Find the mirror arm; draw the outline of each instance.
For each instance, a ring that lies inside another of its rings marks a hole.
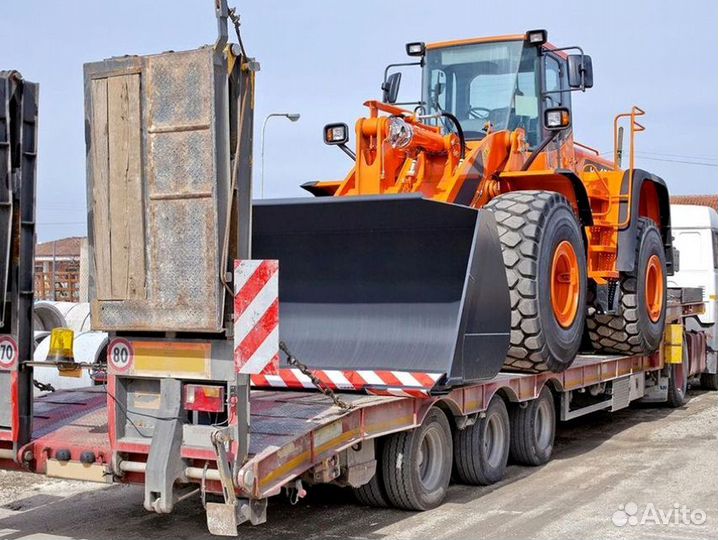
[[[560,129],[556,130],[550,131],[549,135],[537,146],[521,168],[521,171],[527,171],[541,152],[545,149],[548,144],[555,139],[559,132],[564,131]]]
[[[342,151],[354,161],[356,161],[356,156],[355,152],[350,149],[346,144],[340,144],[338,145],[337,145]]]
[[[389,70],[392,68],[397,67],[401,67],[418,65],[422,65],[422,62],[407,62],[405,63],[396,63],[387,65],[384,71],[383,82],[384,83],[386,83],[388,75]]]

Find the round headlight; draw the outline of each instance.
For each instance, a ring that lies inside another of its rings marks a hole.
[[[413,127],[402,119],[394,117],[389,119],[389,128],[388,139],[392,147],[398,149],[406,148],[412,141],[414,134]]]

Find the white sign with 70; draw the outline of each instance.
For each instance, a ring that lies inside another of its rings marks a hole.
[[[18,355],[18,349],[16,341],[12,336],[6,335],[2,335],[0,338],[0,369],[9,369],[13,368],[17,361]]]

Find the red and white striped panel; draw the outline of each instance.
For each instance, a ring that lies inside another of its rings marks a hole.
[[[239,260],[235,262],[234,281],[235,286],[234,311],[234,357],[235,369],[238,373],[247,374],[271,373],[276,372],[279,361],[279,311],[278,288],[278,260]]]
[[[345,370],[312,370],[313,374],[328,387],[340,391],[365,391],[377,395],[398,395],[404,397],[428,397],[430,391],[444,374],[438,373],[368,370],[349,371]],[[274,373],[263,373],[251,376],[252,385],[258,387],[305,389],[315,389],[309,377],[294,368],[283,368]]]

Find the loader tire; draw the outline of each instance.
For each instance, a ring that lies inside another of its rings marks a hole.
[[[665,326],[666,292],[666,269],[665,254],[661,236],[654,222],[645,218],[639,218],[637,232],[635,268],[632,272],[623,273],[619,279],[620,291],[619,309],[617,315],[606,315],[595,313],[587,317],[588,336],[595,351],[599,353],[633,355],[653,353],[660,346]]]
[[[555,405],[552,391],[545,385],[538,397],[524,404],[515,406],[511,412],[511,440],[510,455],[515,462],[523,465],[538,466],[547,463],[551,457],[555,435],[556,422]]]
[[[472,485],[488,485],[496,483],[504,477],[507,465],[511,436],[512,438],[509,416],[504,400],[496,394],[492,399],[485,413],[472,425],[462,430],[456,430],[454,438],[454,459],[456,475],[461,483]]]
[[[452,466],[452,441],[451,430],[447,417],[440,409],[433,407],[428,413],[421,426],[411,430],[390,435],[386,438],[382,455],[382,474],[387,497],[393,507],[408,510],[429,510],[441,504],[446,495],[450,481]]]
[[[578,221],[568,200],[559,193],[544,191],[516,191],[496,196],[485,207],[493,212],[497,224],[510,293],[511,307],[511,331],[510,346],[505,364],[506,369],[529,372],[562,372],[572,364],[581,342],[584,329],[587,280],[585,251]]]

